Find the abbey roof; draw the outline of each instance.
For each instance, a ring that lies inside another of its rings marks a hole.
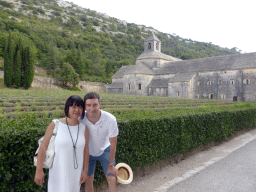
[[[154,74],[152,70],[150,69],[145,65],[141,63],[136,65],[122,66],[112,77],[117,78],[121,78],[124,76],[122,75],[129,74],[141,74],[152,75]]]
[[[217,56],[204,58],[187,60],[178,61],[165,63],[163,67],[154,72],[159,75],[166,74],[170,74],[198,72],[214,71],[229,70],[242,69],[251,68],[255,68],[256,66],[256,53],[246,53],[242,54],[237,54],[221,56]]]
[[[151,59],[163,59],[169,61],[181,61],[181,59],[176,58],[162,53],[157,51],[145,51],[147,52],[143,52],[137,59],[138,62],[138,60]]]
[[[155,40],[156,41],[160,41],[155,35],[153,32],[151,32],[147,39],[146,40],[146,41],[150,41]]]

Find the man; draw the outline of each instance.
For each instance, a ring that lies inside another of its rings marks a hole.
[[[85,192],[93,192],[93,184],[94,176],[96,161],[100,161],[103,168],[104,173],[107,179],[108,184],[109,192],[116,192],[116,176],[118,175],[118,171],[115,167],[115,157],[117,141],[118,129],[116,118],[111,114],[105,111],[101,110],[101,105],[100,98],[98,94],[94,92],[90,92],[84,96],[85,110],[85,117],[82,122],[88,127],[89,131],[89,160],[88,177],[85,184]]]

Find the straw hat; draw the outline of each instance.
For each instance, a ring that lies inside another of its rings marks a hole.
[[[119,175],[118,177],[117,175],[117,181],[122,184],[128,184],[132,182],[133,178],[133,174],[132,170],[129,165],[128,165],[124,163],[119,163],[115,166],[118,171]]]

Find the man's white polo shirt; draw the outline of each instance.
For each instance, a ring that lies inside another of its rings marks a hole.
[[[101,110],[101,115],[99,120],[97,121],[95,125],[90,122],[87,118],[86,115],[86,110],[85,112],[85,116],[81,123],[85,124],[88,127],[90,135],[89,138],[89,154],[92,156],[98,156],[102,155],[105,149],[110,146],[110,143],[109,138],[112,138],[117,136],[119,132],[116,119],[113,115],[105,111]]]

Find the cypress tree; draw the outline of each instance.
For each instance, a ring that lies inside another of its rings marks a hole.
[[[16,59],[14,73],[14,85],[17,87],[21,87],[21,67],[22,61],[21,52],[22,51],[18,50],[16,55]]]
[[[24,84],[23,86],[28,89],[31,85],[33,81],[34,75],[34,69],[33,60],[30,47],[28,47],[30,46],[26,47],[24,53],[25,57],[24,68],[25,68],[24,75],[23,80],[24,78]]]
[[[9,86],[22,87],[29,88],[31,85],[33,81],[34,75],[34,65],[32,53],[31,49],[28,45],[25,49],[20,38],[17,44],[15,42],[12,36],[11,32],[9,32],[9,36],[6,45],[5,49],[4,64],[4,82],[6,86],[11,87]]]
[[[14,55],[13,77],[13,83],[16,87],[20,87],[21,85],[21,71],[22,59],[21,55],[22,49],[21,38],[16,45],[16,47]]]
[[[83,78],[85,75],[86,70],[84,58],[82,52],[80,48],[78,48],[77,51],[77,58],[76,60],[77,64],[75,70],[78,75],[79,73],[80,78]]]
[[[9,36],[7,42],[6,48],[5,48],[4,65],[4,84],[8,87],[10,87],[13,83],[13,62],[14,46],[14,42],[12,38],[11,32],[9,30]]]
[[[25,83],[24,81],[25,81],[24,77],[25,73],[26,59],[25,49],[23,46],[23,49],[21,51],[21,62],[22,60],[21,65],[21,87],[24,87]]]

